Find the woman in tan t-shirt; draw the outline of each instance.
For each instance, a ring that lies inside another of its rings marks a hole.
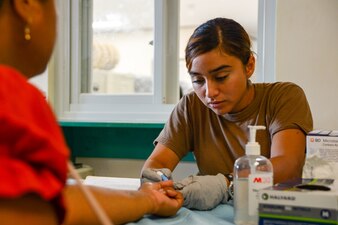
[[[313,123],[310,109],[303,90],[295,84],[288,82],[279,82],[268,84],[254,84],[249,80],[255,69],[255,58],[251,48],[251,42],[249,36],[242,26],[233,20],[224,18],[217,18],[208,21],[197,28],[190,38],[186,47],[186,65],[192,81],[193,91],[182,98],[173,111],[163,130],[155,141],[155,149],[146,161],[142,170],[142,179],[156,181],[156,175],[151,175],[151,171],[155,172],[164,168],[166,175],[170,177],[170,171],[173,171],[182,158],[190,151],[194,154],[199,171],[199,175],[213,175],[218,181],[219,186],[227,186],[230,182],[225,176],[219,180],[218,174],[223,174],[230,179],[234,161],[245,153],[244,149],[249,137],[248,125],[264,125],[266,130],[257,132],[257,140],[261,145],[261,154],[269,158],[273,164],[274,174],[274,184],[296,178],[301,176],[305,157],[306,139],[306,134],[313,129]],[[204,182],[209,183],[212,178],[208,179]]]

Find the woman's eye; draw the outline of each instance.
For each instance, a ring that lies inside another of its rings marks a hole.
[[[228,77],[226,76],[219,76],[221,77],[216,77],[217,82],[218,81],[222,81],[226,79]]]
[[[192,83],[199,84],[203,84],[204,82],[204,80],[193,80]]]

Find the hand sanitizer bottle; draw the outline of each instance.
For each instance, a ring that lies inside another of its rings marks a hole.
[[[256,141],[256,130],[261,129],[265,129],[265,126],[249,126],[250,132],[250,139],[245,148],[246,155],[239,158],[235,161],[234,166],[234,221],[236,225],[254,225],[258,224],[258,190],[273,185],[273,169],[272,164],[269,159],[260,155],[260,145]]]

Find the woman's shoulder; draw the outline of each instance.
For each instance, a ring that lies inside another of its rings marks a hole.
[[[10,67],[6,65],[0,65],[0,92],[3,94],[10,95],[8,94],[13,93],[13,97],[22,97],[26,98],[26,100],[29,95],[34,95],[34,99],[37,95],[39,95],[43,94],[36,87],[29,82],[28,78],[25,77],[21,72],[14,68]]]
[[[4,65],[0,65],[0,101],[4,101],[7,105],[7,106],[11,105],[16,107],[18,104],[23,105],[25,101],[27,103],[25,107],[31,106],[31,104],[40,101],[45,101],[45,98],[40,90],[38,90],[35,86],[31,84],[25,76],[15,69]]]
[[[0,65],[0,76],[1,84],[4,85],[6,84],[6,86],[9,85],[13,85],[13,86],[23,82],[25,83],[27,80],[20,72],[15,69],[5,65]]]
[[[274,94],[272,93],[278,94],[283,93],[283,94],[287,93],[291,94],[295,92],[303,92],[303,89],[298,84],[291,82],[275,82],[271,83],[255,83],[254,85],[256,90],[259,91],[270,94]]]
[[[255,86],[261,88],[267,89],[268,88],[274,89],[281,88],[297,87],[299,88],[301,87],[297,84],[293,82],[285,82],[277,81],[279,82],[263,83],[254,83]]]

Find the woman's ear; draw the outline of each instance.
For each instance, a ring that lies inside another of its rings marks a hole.
[[[38,1],[40,0],[13,0],[13,6],[14,10],[19,17],[28,25],[30,25],[35,21],[41,18],[43,12],[42,10],[41,3]]]
[[[251,54],[247,64],[245,67],[246,73],[248,78],[250,78],[254,72],[255,68],[255,56],[254,58],[253,54]]]

